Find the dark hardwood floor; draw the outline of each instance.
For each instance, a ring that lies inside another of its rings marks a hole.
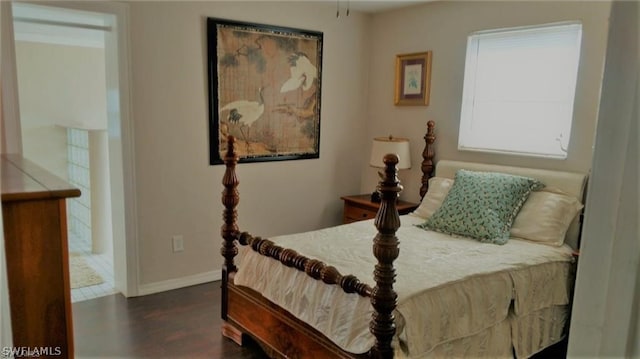
[[[266,357],[254,342],[242,347],[221,335],[220,300],[220,281],[204,284],[156,294],[128,299],[119,294],[94,299],[73,304],[73,309],[75,353],[77,358],[202,358],[257,359]]]
[[[220,300],[220,281],[204,284],[146,296],[127,299],[121,295],[112,295],[73,304],[74,336],[76,358],[202,358],[249,359],[267,358],[264,353],[257,344],[249,341],[243,348],[221,335]],[[554,359],[566,357],[566,340],[534,356],[534,359]]]

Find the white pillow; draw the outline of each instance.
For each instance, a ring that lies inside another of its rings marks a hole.
[[[452,179],[440,177],[432,177],[429,181],[429,187],[427,192],[422,200],[420,206],[412,213],[415,215],[425,219],[428,219],[441,205],[452,186],[454,181]]]
[[[566,194],[560,190],[551,187],[547,187],[539,191],[532,191],[515,219],[510,231],[511,237],[518,238],[555,246],[561,246],[564,242],[567,230],[584,205],[576,198]],[[412,214],[428,220],[442,204],[453,184],[454,180],[442,177],[432,177],[429,181],[429,189],[418,208]]]
[[[511,236],[517,238],[524,239],[554,246],[561,246],[564,242],[566,232],[573,221],[583,207],[583,204],[576,198],[557,190],[546,188],[540,191],[535,191],[531,193],[515,219],[510,232]]]

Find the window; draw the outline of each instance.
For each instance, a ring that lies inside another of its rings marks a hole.
[[[458,149],[559,158],[567,158],[567,148],[569,143],[580,50],[582,27],[580,23],[565,23],[530,27],[483,31],[471,34],[468,39]]]

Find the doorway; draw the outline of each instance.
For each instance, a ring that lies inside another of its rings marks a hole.
[[[129,258],[126,253],[133,254],[131,241],[134,216],[126,216],[134,207],[125,192],[133,193],[131,151],[127,151],[128,108],[126,75],[122,73],[120,37],[118,12],[89,9],[66,8],[59,4],[45,5],[39,4],[13,3],[14,28],[23,149],[24,156],[81,189],[82,197],[68,201],[67,210],[72,298],[74,302],[120,292],[127,296],[137,295],[137,269],[135,257]]]

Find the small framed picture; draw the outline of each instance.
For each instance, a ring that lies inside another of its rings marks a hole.
[[[397,55],[396,60],[395,95],[394,105],[407,106],[427,106],[429,103],[432,51],[426,51],[428,52]]]

